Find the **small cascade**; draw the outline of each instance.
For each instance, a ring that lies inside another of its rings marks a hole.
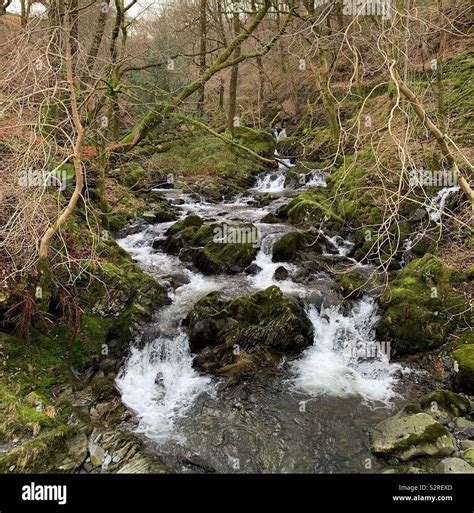
[[[297,293],[304,296],[306,291],[303,287],[295,283],[290,279],[277,281],[274,276],[276,268],[283,267],[290,273],[296,270],[296,266],[288,263],[276,263],[272,261],[272,252],[273,246],[276,241],[282,235],[277,233],[268,235],[263,239],[260,249],[253,263],[258,265],[261,270],[256,275],[249,277],[250,282],[253,288],[260,290],[275,285],[281,288],[284,293]]]
[[[306,310],[314,328],[314,345],[308,348],[300,359],[291,364],[295,375],[294,384],[295,388],[312,396],[361,396],[363,400],[370,403],[379,402],[388,405],[396,395],[392,389],[396,379],[395,374],[402,370],[401,365],[389,363],[390,354],[389,345],[376,342],[374,331],[374,327],[378,319],[376,303],[369,299],[362,299],[354,305],[350,312],[346,315],[337,307],[322,308],[320,313],[312,304]]]
[[[440,220],[445,208],[446,202],[450,195],[458,191],[459,191],[459,185],[450,187],[446,187],[440,190],[430,201],[430,203],[427,209],[430,219],[438,224],[439,224]]]

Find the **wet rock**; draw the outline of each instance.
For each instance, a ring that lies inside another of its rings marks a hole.
[[[279,266],[275,271],[274,275],[275,279],[280,281],[285,280],[287,280],[289,276],[288,270],[284,267],[283,266]]]
[[[273,224],[280,223],[281,221],[276,215],[272,213],[268,213],[261,219],[260,223]]]
[[[455,425],[456,429],[461,430],[469,430],[473,432],[474,432],[474,422],[470,420],[460,417],[459,417],[455,419]]]
[[[379,423],[370,433],[370,441],[371,451],[378,456],[387,457],[394,456],[401,460],[406,461],[418,456],[427,456],[440,457],[452,455],[457,449],[455,440],[446,428],[424,412],[412,415],[406,415],[398,414]]]
[[[262,271],[262,268],[255,263],[252,263],[246,268],[244,270],[245,273],[251,275],[255,275]]]
[[[25,442],[11,450],[0,458],[0,473],[7,473],[12,466],[16,472],[25,473],[45,473],[65,471],[73,471],[79,468],[85,460],[87,455],[87,439],[84,434],[75,427],[61,425],[55,429],[45,432],[34,438]]]
[[[301,302],[295,298],[285,297],[278,287],[274,286],[256,293],[231,300],[224,300],[218,292],[211,293],[198,302],[185,320],[189,330],[190,349],[199,355],[195,358],[195,365],[208,371],[219,372],[240,373],[252,366],[273,367],[277,362],[281,353],[295,354],[312,343],[312,326],[304,311]]]
[[[448,390],[437,390],[423,396],[420,400],[420,404],[423,410],[440,422],[447,424],[455,418],[470,411],[470,401],[465,397]]]
[[[276,241],[273,247],[272,258],[273,262],[291,261],[295,260],[299,252],[307,248],[308,246],[308,238],[306,234],[300,231],[294,231],[284,235]]]
[[[89,451],[90,463],[91,463],[93,467],[97,467],[102,466],[102,463],[106,454],[103,448],[92,441],[91,442],[90,440],[88,449]]]
[[[367,279],[362,276],[359,272],[355,271],[351,271],[340,275],[336,278],[334,288],[340,292],[345,299],[358,299],[362,296],[364,291],[364,287],[367,283]]]
[[[469,448],[462,453],[462,458],[471,465],[474,465],[474,448]]]
[[[203,220],[198,216],[188,216],[188,217],[172,225],[165,234],[167,238],[163,246],[164,251],[177,255],[183,260],[191,260],[198,269],[205,274],[224,273],[234,274],[241,272],[252,263],[258,251],[259,235],[255,226],[251,224],[244,224],[237,226],[228,226],[224,224],[203,224]]]
[[[460,390],[470,394],[474,394],[474,344],[467,344],[453,351],[453,359],[455,364],[456,378],[456,383],[459,389]]]
[[[387,469],[382,472],[384,474],[424,474],[433,472],[429,469],[409,466],[398,466],[391,468]]]
[[[434,473],[474,473],[474,467],[462,459],[453,457],[451,458],[445,458],[438,463],[434,469]]]
[[[422,258],[413,261],[401,271],[381,298],[381,306],[385,311],[377,329],[378,336],[383,339],[391,339],[394,350],[400,355],[430,350],[438,347],[445,343],[450,335],[468,314],[469,308],[463,295],[455,289],[464,281],[463,273],[449,267],[440,259],[432,255],[428,254]],[[468,384],[472,377],[465,379],[467,367],[464,365],[461,381]],[[461,353],[461,361],[465,358],[465,354]]]
[[[152,248],[156,250],[158,250],[162,248],[164,244],[165,240],[166,239],[155,239],[152,244]]]

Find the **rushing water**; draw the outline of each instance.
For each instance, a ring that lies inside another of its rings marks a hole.
[[[397,393],[397,379],[407,370],[389,361],[389,350],[376,341],[373,330],[377,317],[377,304],[367,296],[348,308],[331,288],[332,278],[323,272],[303,281],[298,279],[299,265],[287,263],[274,263],[271,258],[273,243],[293,227],[283,223],[266,224],[259,221],[282,202],[275,200],[269,208],[252,207],[252,197],[271,191],[287,196],[284,165],[260,178],[250,197],[217,204],[196,201],[173,190],[158,191],[172,201],[185,198],[185,204],[178,205],[183,215],[197,214],[207,219],[217,219],[227,223],[254,222],[261,233],[261,244],[254,262],[259,268],[255,275],[205,276],[178,259],[153,248],[153,241],[161,239],[171,223],[148,225],[138,232],[118,241],[148,273],[170,287],[171,304],[160,310],[151,326],[151,335],[134,345],[117,381],[123,400],[136,414],[136,430],[155,444],[155,449],[176,471],[189,472],[208,470],[226,472],[364,472],[363,462],[368,456],[366,429],[389,414],[389,407],[401,398]],[[301,297],[314,328],[314,344],[293,361],[282,360],[275,375],[246,382],[236,388],[227,389],[218,378],[203,374],[193,369],[187,334],[181,323],[196,301],[211,291],[220,290],[229,298],[267,288],[277,284],[285,293]],[[330,237],[322,232],[327,254],[339,258],[350,254],[352,243],[339,236]],[[281,265],[289,272],[286,280],[277,281],[274,272]]]

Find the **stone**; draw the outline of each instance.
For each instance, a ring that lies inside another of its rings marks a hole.
[[[91,441],[89,444],[90,463],[95,467],[103,466],[102,465],[105,456],[105,452],[103,448],[100,446]]]
[[[462,458],[471,465],[474,465],[474,448],[469,448],[462,453]]]
[[[244,270],[245,273],[251,275],[255,275],[262,271],[262,268],[255,263],[252,263],[246,268]]]
[[[296,354],[313,342],[313,329],[300,300],[285,296],[277,286],[246,296],[239,297],[231,300],[224,299],[218,291],[209,294],[196,303],[184,322],[189,330],[189,342],[191,351],[197,354],[193,365],[210,372],[225,372],[240,373],[251,365],[255,371],[266,367],[272,368],[276,365],[283,354]]]
[[[460,458],[445,458],[439,462],[434,469],[434,473],[474,473],[474,467],[462,459]]]
[[[474,344],[466,344],[452,352],[455,365],[456,375],[456,383],[459,389],[464,392],[470,394],[474,394]]]
[[[447,390],[436,390],[428,394],[427,394],[420,399],[420,404],[423,410],[432,416],[437,420],[445,424],[450,422],[455,418],[470,411],[470,402],[466,397]]]
[[[373,453],[382,457],[389,457],[393,456],[403,461],[407,461],[418,456],[430,456],[437,457],[450,456],[457,448],[455,440],[448,430],[429,415],[425,413],[418,413],[413,415],[405,415],[399,414],[384,420],[370,431],[370,446]]]
[[[289,274],[286,268],[282,266],[279,266],[275,271],[274,275],[275,279],[280,281],[285,280],[287,280],[289,276]]]
[[[462,417],[459,417],[455,419],[455,425],[458,430],[474,430],[474,422],[469,420]]]

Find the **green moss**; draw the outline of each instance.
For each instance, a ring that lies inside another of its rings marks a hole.
[[[406,438],[400,440],[395,443],[393,453],[402,455],[409,448],[433,444],[440,438],[445,436],[449,437],[450,435],[449,430],[439,423],[438,422],[428,425],[422,434],[411,434]]]
[[[440,258],[427,254],[423,258],[415,260],[402,270],[381,298],[381,305],[385,311],[377,330],[380,337],[388,337],[393,340],[395,350],[400,354],[411,353],[428,350],[438,347],[447,341],[449,336],[458,326],[464,322],[469,308],[462,293],[457,292],[456,288],[462,281],[463,275],[456,270],[449,268]]]
[[[461,347],[453,352],[453,358],[457,365],[458,371],[456,375],[456,382],[459,389],[466,393],[473,394],[474,392],[474,344],[468,344]]]
[[[295,259],[298,252],[306,248],[307,248],[307,235],[300,231],[294,231],[286,234],[276,241],[273,247],[272,259],[276,262],[291,261]]]
[[[336,279],[334,286],[345,298],[351,299],[355,299],[359,298],[362,294],[362,290],[367,281],[361,274],[356,271],[352,271],[339,275]]]
[[[459,416],[469,411],[470,407],[470,402],[467,398],[448,390],[436,390],[420,398],[420,403],[423,408],[430,407],[435,403],[445,410],[449,412],[454,416]]]
[[[62,425],[35,438],[26,442],[12,450],[4,456],[0,458],[0,473],[15,472],[20,472],[41,473],[54,471],[58,471],[63,459],[68,453],[68,442],[78,434],[77,428]]]

